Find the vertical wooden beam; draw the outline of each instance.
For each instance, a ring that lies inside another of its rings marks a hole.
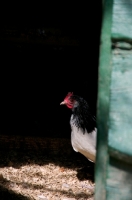
[[[100,58],[99,65],[99,70],[98,95],[97,112],[97,116],[98,122],[97,127],[98,125],[97,150],[97,156],[96,160],[95,177],[96,184],[95,191],[95,200],[105,200],[106,198],[106,174],[108,158],[108,148],[107,144],[108,126],[109,106],[110,89],[111,71],[111,34],[112,14],[112,9],[113,1],[111,0],[105,0],[107,1],[103,1],[103,16],[101,36]]]

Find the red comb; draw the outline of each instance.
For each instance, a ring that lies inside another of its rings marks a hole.
[[[68,92],[67,96],[64,98],[67,99],[73,95],[73,92]]]

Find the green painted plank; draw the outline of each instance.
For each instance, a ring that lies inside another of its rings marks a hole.
[[[105,200],[106,198],[106,174],[108,154],[107,153],[107,141],[108,125],[107,120],[108,122],[109,109],[109,105],[110,87],[111,67],[111,33],[112,13],[112,2],[114,1],[108,0],[107,0],[103,2],[103,20],[102,24],[101,43],[100,52],[99,71],[99,75],[98,94],[97,113],[98,125],[97,123],[98,128],[97,145],[97,155],[96,159],[95,178],[96,183],[95,192],[95,200]]]
[[[122,159],[127,162],[132,163],[132,147],[131,143],[132,139],[132,133],[131,129],[132,123],[132,70],[132,42],[131,44],[132,38],[132,0],[115,0],[114,3],[113,13],[112,36],[113,43],[112,58],[112,68],[111,89],[110,102],[109,131],[108,143],[109,145],[109,151],[111,155],[118,158],[118,159]]]
[[[100,54],[99,73],[98,100],[97,109],[98,128],[97,145],[97,153],[95,177],[96,184],[95,191],[95,200],[101,199],[102,200],[128,200],[132,199],[132,147],[131,143],[132,139],[131,129],[132,121],[132,59],[132,0],[114,0],[114,6],[112,5],[113,1],[106,0],[103,5],[104,6],[103,21],[102,25],[101,42]]]
[[[112,33],[112,38],[117,39],[122,39],[131,40],[132,42],[132,0],[115,0],[113,6],[113,16]]]
[[[107,200],[131,200],[132,198],[132,172],[131,174],[132,165],[129,165],[123,161],[118,162],[120,161],[111,157],[110,160],[108,167],[107,182],[106,192],[107,190]]]
[[[121,158],[125,159],[129,158],[129,162],[131,162],[132,163],[132,129],[131,130],[132,124],[132,51],[130,50],[126,50],[118,49],[118,54],[114,54],[116,50],[113,51],[113,61],[112,80],[111,84],[110,107],[110,114],[109,127],[110,125],[109,134],[109,143],[110,153],[114,154],[114,150],[115,152],[115,156]]]
[[[112,35],[112,59],[111,61],[112,65],[110,95],[109,123],[108,142],[108,153],[109,161],[107,167],[106,190],[106,200],[132,200],[132,138],[132,133],[131,129],[132,123],[132,0],[114,0],[113,14]]]

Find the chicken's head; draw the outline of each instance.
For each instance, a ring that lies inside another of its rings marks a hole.
[[[69,92],[65,98],[64,97],[64,101],[61,102],[60,105],[65,105],[69,108],[72,109],[74,106],[74,102],[75,104],[73,97],[72,99],[73,95],[73,92]]]

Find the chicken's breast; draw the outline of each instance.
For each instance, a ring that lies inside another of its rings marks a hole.
[[[75,118],[73,121],[73,116],[72,114],[70,122],[71,128],[71,141],[73,149],[77,152],[80,152],[82,154],[88,159],[94,162],[95,162],[96,154],[96,140],[97,130],[96,128],[90,133],[85,132],[84,134],[82,131],[80,127],[79,129],[76,125],[75,127],[75,120],[74,122]]]

